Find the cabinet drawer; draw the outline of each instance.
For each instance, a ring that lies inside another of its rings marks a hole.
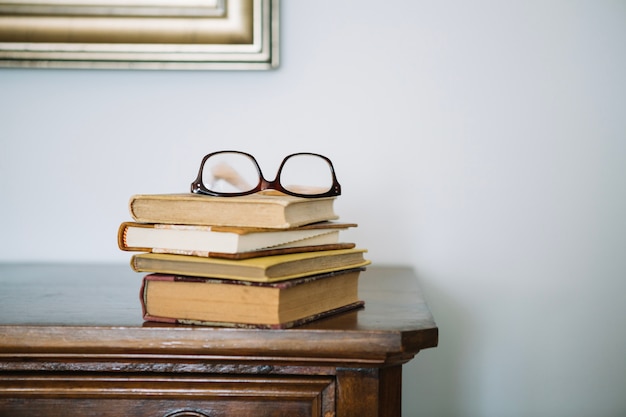
[[[211,417],[234,416],[333,416],[335,408],[335,382],[331,376],[244,376],[200,375],[194,376],[107,374],[45,374],[39,375],[15,373],[11,374],[0,374],[0,416],[18,417],[23,416],[36,417],[66,415],[70,413],[74,416],[147,416],[156,417],[167,416],[194,417],[207,416]]]

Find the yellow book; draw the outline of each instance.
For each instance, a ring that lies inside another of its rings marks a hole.
[[[209,277],[259,282],[274,282],[370,265],[370,261],[364,258],[365,249],[349,249],[294,253],[237,260],[217,258],[211,258],[172,254],[146,253],[133,255],[131,259],[131,267],[138,272],[162,273],[201,277]]]

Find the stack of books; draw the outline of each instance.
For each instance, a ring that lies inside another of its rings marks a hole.
[[[284,195],[253,194],[241,197],[216,197],[190,194],[139,194],[131,197],[129,207],[133,221],[123,222],[118,229],[118,245],[123,251],[139,252],[132,255],[130,263],[133,270],[145,273],[140,296],[145,321],[262,328],[287,328],[363,306],[358,294],[358,277],[370,261],[364,258],[366,250],[341,241],[339,233],[358,225],[339,221],[334,209],[335,197],[303,198]]]

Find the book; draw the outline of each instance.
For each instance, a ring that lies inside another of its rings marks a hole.
[[[253,283],[246,281],[200,278],[167,274],[149,274],[143,278],[140,296],[144,320],[159,322],[236,327],[269,328],[288,328],[359,307],[365,303],[358,296],[358,279],[363,268],[356,268],[274,283]]]
[[[340,218],[335,214],[334,207],[336,197],[316,198],[304,198],[285,195],[267,194],[258,193],[239,197],[218,197],[188,193],[189,194],[139,194],[131,196],[129,203],[129,211],[134,221],[141,223],[179,224],[194,225],[225,226],[276,228],[281,229],[300,226],[323,221],[336,220]]]
[[[120,249],[127,251],[182,254],[207,257],[212,253],[221,253],[232,254],[255,251],[272,248],[277,249],[335,244],[339,242],[339,232],[358,225],[353,223],[323,222],[287,229],[244,228],[240,227],[217,226],[184,225],[123,222],[118,229],[118,245]]]
[[[149,253],[142,253],[133,255],[130,262],[132,269],[138,272],[161,273],[199,277],[219,278],[260,282],[275,282],[347,269],[366,266],[372,262],[364,258],[365,249],[354,248],[348,249],[293,253],[234,260],[228,259],[171,254]]]
[[[251,258],[283,254],[296,253],[320,251],[344,249],[351,249],[355,247],[355,243],[341,242],[343,243],[326,244],[303,246],[285,247],[264,249],[256,251],[244,252],[231,254],[227,253],[209,252],[208,257],[228,259],[247,259]]]

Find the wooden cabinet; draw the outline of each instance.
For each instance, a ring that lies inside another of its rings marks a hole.
[[[0,416],[153,416],[157,417],[287,416],[354,417],[379,416],[399,416],[401,412],[402,365],[413,358],[421,349],[436,347],[438,329],[418,288],[415,276],[409,268],[371,267],[361,275],[360,293],[366,303],[364,308],[288,330],[233,329],[159,324],[142,322],[139,299],[140,275],[123,266],[67,265],[21,265],[3,264],[0,270]]]

